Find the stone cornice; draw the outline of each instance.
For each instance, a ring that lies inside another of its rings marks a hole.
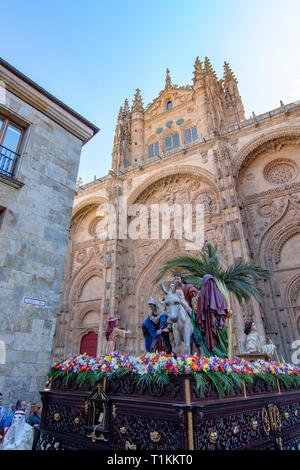
[[[84,144],[96,134],[99,130],[97,127],[90,123],[77,113],[25,76],[1,59],[0,60],[0,80],[4,83],[5,89],[18,97],[54,121],[73,135],[79,138]]]

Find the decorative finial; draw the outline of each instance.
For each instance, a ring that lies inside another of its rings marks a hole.
[[[81,185],[82,187],[83,181],[81,177],[79,177],[76,184],[76,190],[77,192],[80,187]]]
[[[137,87],[133,102],[132,108],[132,112],[136,111],[139,112],[144,112],[144,110],[142,98],[140,90]]]
[[[166,82],[165,88],[170,88],[171,86],[171,79],[169,73],[170,75],[170,72],[168,68],[166,70],[166,77],[165,84]]]
[[[194,68],[194,74],[193,81],[194,85],[200,80],[203,78],[203,65],[201,61],[200,61],[198,56],[197,56],[195,61]]]

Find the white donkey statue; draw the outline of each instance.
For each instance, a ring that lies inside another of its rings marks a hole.
[[[193,332],[193,326],[191,317],[192,313],[191,309],[185,299],[181,290],[176,290],[176,283],[171,281],[169,290],[167,290],[163,284],[160,284],[163,291],[166,295],[165,299],[160,303],[164,303],[167,307],[168,315],[173,324],[173,329],[176,353],[180,355],[181,343],[184,342],[184,354],[190,355],[191,353],[192,336]]]

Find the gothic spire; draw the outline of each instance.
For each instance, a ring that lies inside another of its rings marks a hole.
[[[143,114],[144,110],[143,103],[141,93],[139,89],[137,87],[133,102],[132,107],[132,112],[142,112]]]
[[[209,58],[207,57],[205,57],[204,64],[204,68],[206,75],[209,75],[214,77],[217,82],[217,79],[218,81],[217,76],[212,66]]]
[[[130,113],[129,102],[128,104],[128,99],[126,98],[124,102],[123,111],[123,117],[127,117]]]
[[[198,56],[197,55],[194,66],[195,71],[194,69],[193,85],[195,86],[198,82],[202,81],[203,77],[203,65]]]
[[[122,119],[123,114],[123,110],[122,105],[119,110],[118,119],[118,121]]]
[[[224,71],[224,80],[225,82],[234,81],[235,83],[239,83],[238,82],[228,62],[224,61],[224,67],[223,65]]]

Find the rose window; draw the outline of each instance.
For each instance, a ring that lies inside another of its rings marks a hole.
[[[265,178],[269,183],[278,185],[288,183],[296,176],[297,168],[296,164],[293,160],[287,159],[279,159],[273,161],[266,165],[263,172]]]

